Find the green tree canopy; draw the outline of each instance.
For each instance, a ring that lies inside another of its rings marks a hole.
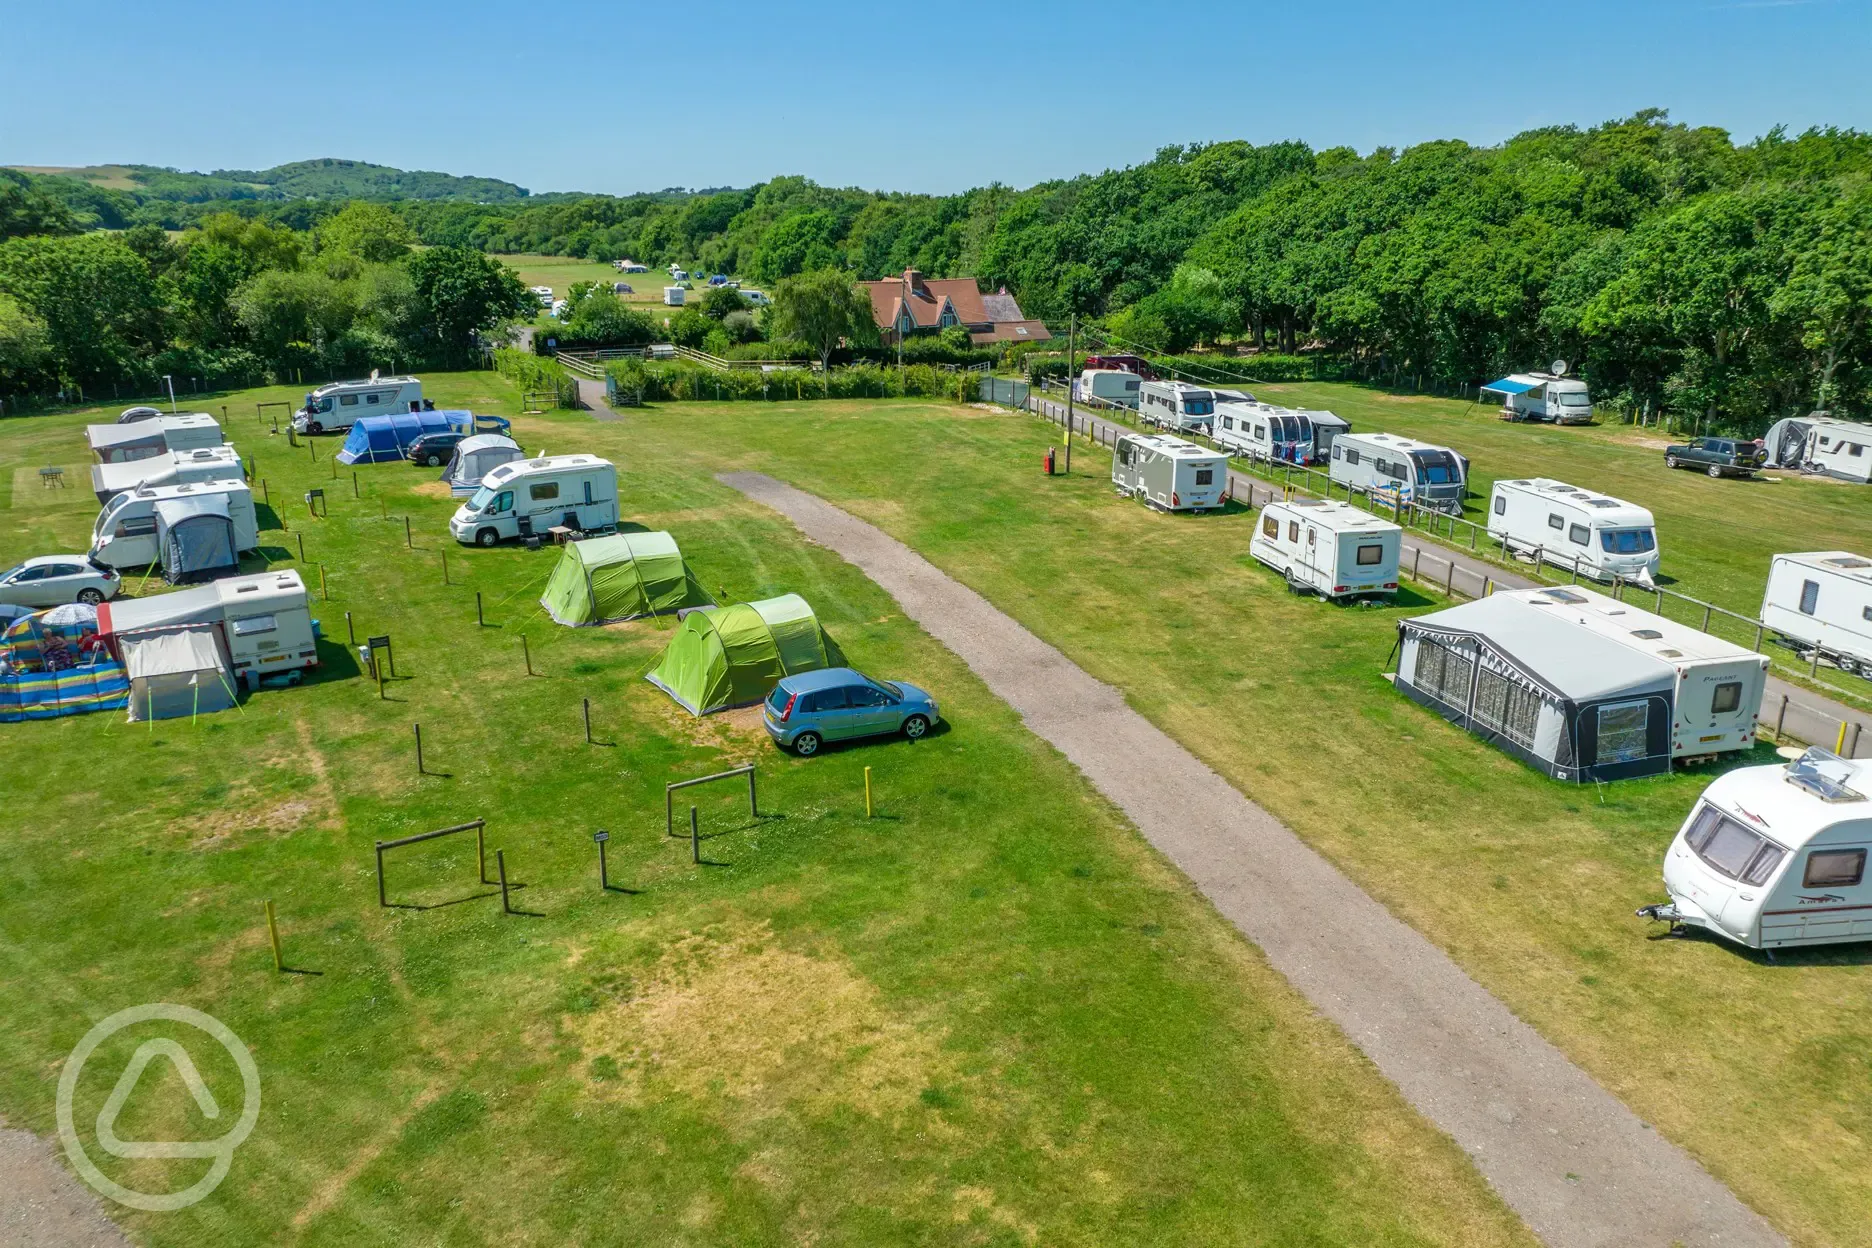
[[[822,368],[829,365],[830,355],[844,339],[860,345],[877,341],[877,332],[869,297],[841,270],[826,268],[782,280],[773,291],[772,335],[777,338],[791,338],[807,343],[819,356]]]

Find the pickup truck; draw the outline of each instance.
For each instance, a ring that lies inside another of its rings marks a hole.
[[[1686,445],[1669,445],[1665,451],[1666,468],[1702,468],[1712,479],[1727,476],[1747,477],[1766,463],[1766,451],[1762,442],[1722,438],[1696,438]]]

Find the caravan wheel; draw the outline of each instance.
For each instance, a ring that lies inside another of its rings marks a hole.
[[[476,535],[476,544],[483,547],[493,547],[498,543],[499,537],[498,532],[492,528],[479,529]]]

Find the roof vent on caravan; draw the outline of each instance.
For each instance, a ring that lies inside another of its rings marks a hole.
[[[1618,504],[1612,500],[1601,498],[1588,498],[1588,505],[1603,508],[1608,508],[1617,506]]]
[[[1872,561],[1854,556],[1846,556],[1844,557],[1834,557],[1821,560],[1828,565],[1844,569],[1857,569],[1872,568]]]
[[[1544,592],[1544,598],[1546,603],[1586,604],[1589,600],[1583,595],[1566,589],[1551,589]],[[1533,601],[1540,602],[1544,601],[1540,596]]]
[[[1865,801],[1864,795],[1851,787],[1847,782],[1856,779],[1858,769],[1849,762],[1815,746],[1786,767],[1788,781],[1826,802]]]
[[[1652,640],[1662,639],[1662,632],[1652,629],[1640,629],[1638,630],[1633,630],[1633,636],[1643,639]]]

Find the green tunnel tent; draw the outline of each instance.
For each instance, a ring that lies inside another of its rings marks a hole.
[[[542,595],[541,604],[557,623],[576,627],[598,625],[675,611],[685,607],[712,605],[712,600],[689,572],[674,539],[668,532],[637,532],[608,535],[567,543]]]
[[[775,598],[688,613],[648,679],[693,714],[699,715],[760,702],[783,676],[844,665],[844,657],[836,643],[824,632],[809,604],[795,593]]]

